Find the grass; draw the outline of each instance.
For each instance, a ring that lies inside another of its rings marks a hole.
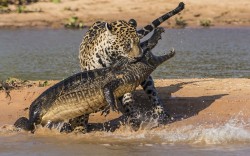
[[[35,10],[34,11],[30,10],[27,9],[26,6],[32,3],[38,2],[40,0],[0,0],[0,13],[8,13],[13,12],[24,13],[37,12],[41,12],[41,9]],[[9,5],[14,5],[16,6],[16,10],[11,10],[9,7]]]
[[[179,17],[175,18],[175,25],[180,28],[185,28],[187,25],[186,19],[185,21],[182,16],[181,17],[177,18]]]
[[[51,2],[56,3],[61,3],[61,0],[51,0]]]
[[[23,13],[27,12],[27,11],[26,7],[22,5],[18,5],[17,8],[17,12],[19,13]]]
[[[40,81],[38,86],[41,87],[45,87],[49,85],[48,81],[44,81],[42,84]]]
[[[77,16],[73,16],[69,18],[67,23],[65,24],[64,25],[65,28],[69,28],[73,29],[80,28],[84,28],[85,27],[82,21],[80,20],[79,19]]]
[[[9,90],[22,87],[29,87],[33,85],[30,81],[26,80],[22,80],[17,78],[11,77],[10,77],[5,80],[0,81],[0,90]]]
[[[3,7],[8,7],[9,2],[7,1],[9,0],[0,0],[0,6]]]
[[[4,91],[9,90],[16,89],[24,87],[30,87],[34,85],[35,84],[27,80],[24,80],[12,77],[10,77],[5,80],[0,80],[0,90],[6,90]],[[47,80],[43,82],[39,82],[38,86],[41,87],[45,87],[50,85],[48,81]]]
[[[212,26],[212,21],[208,19],[202,19],[204,20],[200,20],[200,26],[204,27],[208,27]]]

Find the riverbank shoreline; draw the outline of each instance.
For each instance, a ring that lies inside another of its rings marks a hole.
[[[127,21],[132,18],[136,20],[139,28],[151,23],[155,19],[165,13],[173,9],[178,5],[179,1],[173,0],[167,2],[162,0],[153,1],[141,0],[136,2],[129,0],[125,2],[120,0],[116,1],[106,0],[95,0],[90,2],[86,0],[77,0],[73,1],[67,0],[61,0],[61,3],[44,2],[40,2],[28,5],[24,8],[30,12],[24,13],[17,13],[13,12],[0,14],[0,28],[63,28],[65,23],[69,22],[72,17],[77,17],[78,21],[82,21],[83,25],[89,27],[96,21],[101,20],[109,22],[122,19]],[[180,14],[175,16],[165,22],[160,26],[167,28],[177,28],[182,27],[182,23],[188,27],[195,28],[205,27],[200,23],[204,22],[206,23],[210,21],[209,26],[212,27],[250,27],[250,18],[248,12],[250,6],[250,2],[247,0],[240,0],[236,2],[232,2],[225,0],[218,1],[212,0],[208,2],[202,1],[197,2],[196,0],[182,0],[185,4],[185,9]],[[11,10],[15,10],[15,6],[10,6]],[[179,24],[176,24],[178,20]]]
[[[234,117],[239,116],[244,119],[248,120],[250,116],[250,79],[240,78],[231,78],[221,79],[208,78],[204,79],[158,79],[155,83],[160,96],[171,115],[179,121],[169,125],[178,126],[187,124],[208,123],[223,123]],[[6,97],[5,91],[0,91],[0,105],[1,109],[0,118],[0,126],[3,126],[7,124],[13,124],[20,116],[28,116],[29,108],[30,104],[44,91],[58,81],[48,81],[49,86],[43,87],[38,87],[39,81],[31,81],[35,84],[32,86],[19,89],[11,90],[10,95],[12,97]],[[98,113],[91,115],[90,122],[96,123],[103,122],[117,118],[121,115],[113,112],[105,118]],[[141,104],[144,108],[150,106],[149,101],[139,86],[138,89],[134,94],[137,104]]]

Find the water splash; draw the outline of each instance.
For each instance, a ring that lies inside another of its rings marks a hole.
[[[200,144],[214,145],[221,144],[231,144],[246,143],[250,143],[250,121],[246,121],[246,120],[237,116],[230,119],[226,122],[222,124],[217,123],[213,123],[212,125],[203,124],[197,125],[188,125],[180,127],[171,127],[171,124],[167,126],[162,127],[150,130],[148,129],[141,129],[137,132],[133,132],[129,127],[125,126],[120,128],[116,131],[112,133],[104,132],[100,132],[100,136],[104,139],[106,138],[111,139],[129,142],[143,142],[147,143],[168,144],[177,143]]]
[[[239,144],[246,144],[250,143],[250,120],[243,117],[244,116],[240,114],[236,116],[223,123],[219,122],[210,124],[205,123],[203,124],[191,124],[183,126],[177,126],[171,124],[151,129],[152,126],[153,128],[156,124],[154,120],[153,123],[143,123],[144,125],[136,132],[132,131],[130,127],[125,125],[122,126],[114,132],[108,132],[100,131],[92,132],[85,134],[61,134],[57,131],[52,131],[47,128],[38,128],[38,130],[33,137],[41,136],[47,138],[65,138],[74,140],[78,142],[94,143],[105,144],[141,144],[145,145],[150,144],[187,144],[204,145]],[[10,135],[12,136],[21,133],[11,125],[5,125],[0,128],[0,135]],[[180,122],[186,122],[184,120]]]

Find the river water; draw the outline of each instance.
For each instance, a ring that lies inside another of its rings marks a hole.
[[[176,56],[158,68],[152,75],[156,78],[205,78],[210,77],[223,78],[234,77],[239,78],[243,77],[245,78],[250,76],[250,28],[219,29],[166,29],[157,47],[153,50],[155,54],[162,54],[174,47],[176,51]],[[0,79],[4,79],[8,77],[15,77],[32,80],[51,79],[62,79],[80,70],[78,60],[78,50],[82,37],[86,30],[65,30],[43,29],[39,30],[35,29],[18,29],[14,30],[2,29],[0,31]]]
[[[205,125],[187,125],[176,128],[170,126],[149,130],[140,130],[137,132],[132,132],[125,127],[113,132],[92,132],[88,134],[60,134],[56,131],[51,131],[47,129],[41,129],[34,134],[23,132],[15,132],[10,125],[0,125],[0,155],[55,155],[55,156],[68,155],[175,155],[179,156],[184,155],[249,155],[250,149],[250,120],[240,120],[235,117],[222,124],[215,123],[208,127]],[[211,77],[220,78],[250,78],[250,28],[231,28],[193,29],[189,28],[187,29],[166,29],[165,33],[162,35],[162,39],[153,51],[156,54],[160,55],[174,47],[176,51],[176,56],[158,68],[152,75],[156,78],[207,78]],[[79,65],[77,57],[78,53],[78,48],[85,30],[65,30],[43,29],[0,29],[0,79],[5,79],[10,76],[19,78],[32,80],[51,79],[62,79],[67,77],[73,73],[80,71]]]
[[[132,132],[128,127],[122,127],[118,130],[114,132],[100,132],[102,131],[91,132],[87,134],[61,134],[57,131],[50,130],[45,128],[38,128],[34,135],[26,132],[17,132],[13,131],[13,127],[9,125],[0,127],[0,156],[15,155],[21,156],[38,155],[53,155],[57,156],[68,155],[102,155],[106,156],[115,155],[119,155],[123,156],[130,155],[163,155],[190,156],[197,155],[208,156],[212,155],[219,156],[228,156],[244,155],[248,156],[250,151],[249,144],[250,146],[250,121],[243,121],[235,117],[222,124],[215,123],[209,127],[206,125],[188,125],[176,127],[172,127],[171,125],[149,130],[148,129],[140,130],[136,132]]]

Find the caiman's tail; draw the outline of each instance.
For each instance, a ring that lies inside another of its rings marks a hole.
[[[35,128],[34,124],[28,119],[26,117],[22,117],[18,119],[14,124],[14,125],[16,128],[20,128],[24,130],[34,132]]]

